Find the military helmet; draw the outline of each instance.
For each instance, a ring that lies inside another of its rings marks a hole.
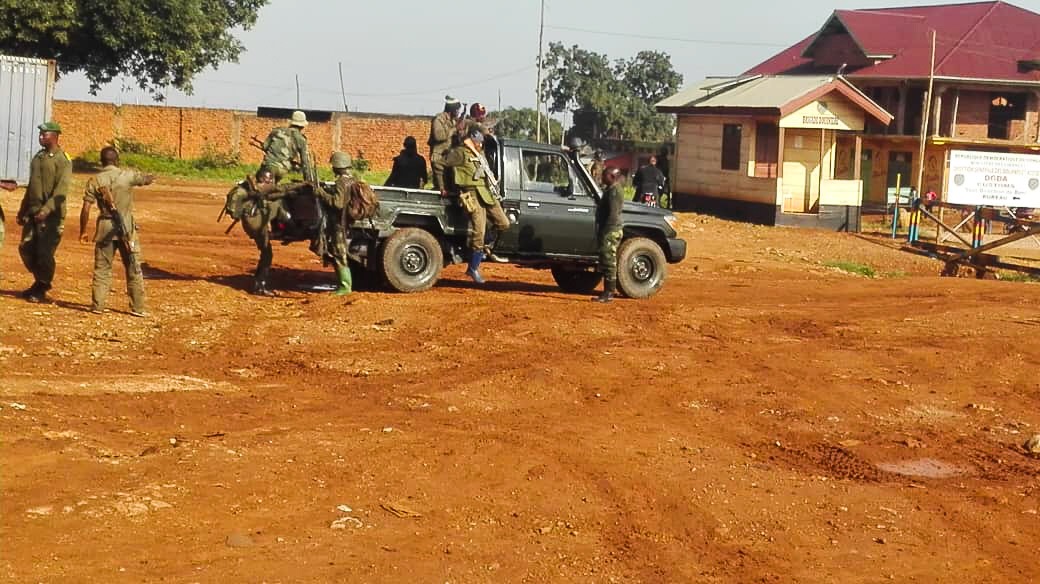
[[[478,102],[476,102],[471,105],[470,110],[470,116],[474,118],[480,119],[487,115],[487,110],[485,106]]]
[[[567,140],[567,146],[574,151],[579,151],[583,149],[586,144],[582,138],[577,136],[573,136]]]
[[[303,128],[307,126],[309,122],[307,120],[305,113],[302,111],[294,111],[291,116],[289,121],[291,126],[295,126]]]
[[[352,159],[349,154],[339,151],[331,153],[330,163],[333,169],[346,169],[352,167]]]

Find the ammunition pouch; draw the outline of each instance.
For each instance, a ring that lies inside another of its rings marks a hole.
[[[467,213],[472,214],[476,212],[481,205],[477,199],[477,193],[474,191],[464,191],[459,194],[459,200],[460,204]]]

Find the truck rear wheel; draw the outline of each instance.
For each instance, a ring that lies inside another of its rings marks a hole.
[[[602,274],[594,270],[584,269],[573,267],[555,266],[550,270],[555,281],[564,292],[586,294],[593,292],[602,280]]]
[[[624,241],[618,249],[618,287],[627,297],[635,299],[643,299],[654,295],[662,286],[666,277],[666,259],[663,251],[659,245],[650,239],[640,237],[636,237]]]
[[[389,287],[395,291],[408,293],[428,290],[437,282],[443,266],[443,254],[440,244],[432,234],[425,230],[417,228],[404,228],[398,230],[387,239],[379,256],[384,279]]]

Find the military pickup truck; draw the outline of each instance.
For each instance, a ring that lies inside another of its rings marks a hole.
[[[549,269],[560,288],[568,292],[591,293],[603,279],[596,269],[598,254],[596,208],[601,192],[575,154],[550,145],[488,137],[484,148],[493,172],[497,174],[503,192],[502,207],[514,225],[498,239],[494,252],[514,264],[536,269]],[[373,186],[381,202],[376,217],[353,224],[348,235],[350,261],[356,275],[360,268],[378,276],[391,289],[402,292],[419,292],[433,287],[445,266],[466,261],[468,218],[454,197],[443,197],[436,191]],[[619,249],[618,287],[628,298],[647,298],[660,290],[666,278],[667,264],[681,262],[686,254],[686,242],[676,236],[675,217],[669,211],[626,202],[623,211],[624,239]],[[299,225],[272,225],[272,238],[286,243],[311,238],[320,219],[320,208],[298,196],[290,205],[294,221]]]

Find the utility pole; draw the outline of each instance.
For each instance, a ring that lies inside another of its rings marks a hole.
[[[539,29],[539,44],[537,68],[536,99],[536,141],[540,143],[541,137],[541,120],[542,102],[541,93],[542,71],[544,28],[545,0],[541,0],[540,26]]]
[[[300,89],[299,78],[298,74],[295,75],[296,89],[296,108],[299,109],[300,107]]]
[[[344,109],[344,113],[349,111],[346,98],[344,80],[343,73],[342,62],[338,63],[339,72],[339,76],[341,88],[341,93]]]
[[[932,29],[931,50],[931,60],[928,89],[926,94],[922,118],[919,152],[917,180],[915,185],[918,190],[918,196],[923,195],[923,189],[922,185],[925,167],[926,145],[928,124],[931,116],[931,109],[933,97],[934,79],[935,73],[936,31]],[[934,130],[938,132],[938,127]]]

